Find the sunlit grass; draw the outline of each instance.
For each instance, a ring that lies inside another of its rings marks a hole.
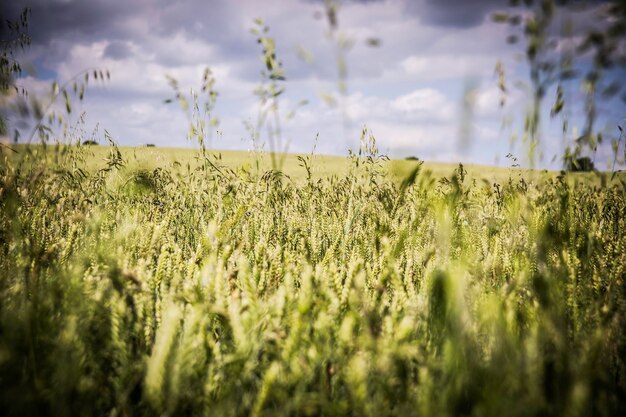
[[[340,158],[314,156],[306,164],[316,176],[308,177],[295,156],[286,156],[284,169],[293,180],[267,168],[267,154],[256,173],[250,154],[225,152],[219,160],[190,150],[32,147],[18,163],[15,152],[0,165],[0,249],[0,402],[7,415],[409,415],[617,415],[624,409],[625,296],[626,256],[624,241],[626,199],[624,185],[581,182],[553,173],[537,182],[520,171],[492,170],[488,175],[508,175],[506,181],[493,183],[460,166],[445,176],[451,165],[432,165],[432,174],[415,162],[390,162],[374,154]]]
[[[177,172],[183,172],[198,167],[197,150],[185,148],[149,147],[126,147],[122,146],[118,147],[127,164],[122,172],[131,172],[138,169],[152,170],[158,167],[170,169]],[[309,157],[313,163],[312,178],[317,179],[348,175],[351,163],[348,157],[314,154],[292,154],[278,154],[277,159],[281,160],[280,170],[293,181],[300,181],[308,177],[298,157]],[[518,168],[471,164],[463,164],[472,179],[482,183],[487,182],[490,186],[494,183],[505,183],[510,178],[523,178],[528,181],[543,181],[556,178],[561,171],[539,169],[533,170]],[[242,170],[259,174],[272,169],[272,159],[268,152],[214,150],[207,152],[219,158],[221,164],[234,170]],[[384,171],[393,180],[400,181],[414,169],[418,162],[404,159],[391,159],[380,161]],[[109,151],[109,146],[86,146],[82,151],[85,156],[85,167],[92,171],[101,166]],[[427,172],[436,180],[450,176],[458,166],[458,163],[443,163],[423,161],[423,172]],[[570,173],[568,179],[571,183],[580,182],[591,184],[600,184],[601,176],[596,173]],[[4,149],[5,154],[14,159],[25,151],[24,145],[12,145],[11,148],[17,150],[17,153]],[[626,173],[618,172],[614,177],[609,173],[605,175],[608,182],[619,183],[620,178],[626,180]]]

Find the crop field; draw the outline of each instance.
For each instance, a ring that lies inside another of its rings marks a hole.
[[[189,148],[137,147],[115,146],[124,162],[114,177],[123,182],[139,170],[166,169],[171,172],[183,174],[189,170],[195,170],[200,166],[198,149]],[[329,155],[284,153],[275,155],[275,159],[280,165],[280,170],[288,181],[303,182],[310,175],[312,180],[327,179],[334,176],[341,177],[348,175],[353,164],[349,158]],[[488,165],[464,164],[464,169],[472,180],[490,185],[494,183],[504,183],[511,179],[542,182],[551,179],[555,179],[560,175],[559,171],[521,169],[516,167],[500,167]],[[450,177],[458,167],[458,164],[402,159],[391,159],[379,155],[378,165],[380,173],[385,175],[388,179],[399,184],[418,164],[422,164],[420,171],[437,181],[444,177]],[[272,169],[272,155],[268,152],[216,150],[209,153],[211,158],[217,160],[219,165],[240,173],[260,175]],[[80,153],[83,168],[91,173],[101,169],[110,155],[109,146],[83,146]],[[591,185],[600,185],[603,176],[596,173],[582,173],[570,172],[565,179],[572,184],[579,182]],[[20,160],[28,147],[23,145],[9,145],[0,149],[5,156],[15,162]],[[626,173],[620,171],[613,175],[604,175],[604,181],[618,185],[621,179],[626,179]],[[59,153],[52,144],[50,154]],[[305,162],[310,167],[310,173],[304,166]]]
[[[268,155],[224,153],[221,159],[209,152],[75,146],[4,149],[0,175],[0,402],[4,415],[214,415],[218,416],[555,415],[618,415],[625,410],[626,386],[626,185],[620,176],[612,181],[574,180],[571,174],[554,173],[539,180],[517,170],[498,169],[499,182],[483,181],[478,168],[472,174],[462,167],[432,166],[442,174],[426,174],[428,164],[404,161],[401,174],[364,143],[360,152],[347,159],[310,156],[287,156],[284,175],[253,166]]]

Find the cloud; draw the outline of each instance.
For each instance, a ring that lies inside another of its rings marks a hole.
[[[427,113],[432,120],[437,121],[449,121],[449,118],[452,117],[452,105],[447,97],[439,91],[432,89],[420,89],[399,97],[392,102],[392,106],[404,115],[421,114]]]
[[[431,80],[451,78],[483,76],[492,73],[495,65],[494,56],[484,55],[477,56],[473,55],[458,54],[453,55],[418,56],[414,55],[408,56],[399,63],[399,67],[407,74],[416,77],[420,79]]]
[[[467,28],[476,26],[481,24],[485,18],[490,12],[506,5],[502,0],[475,0],[471,1],[463,0],[419,0],[415,1],[406,1],[406,7],[409,12],[417,16],[425,23],[440,26],[460,28]]]
[[[415,16],[419,17],[420,21],[432,25],[452,27],[471,27],[480,24],[489,12],[508,5],[504,0],[474,0],[470,1],[464,0],[404,0],[400,1],[388,0],[347,0],[342,6],[349,6],[353,4],[362,5],[384,4],[389,5],[393,3],[398,3],[402,5],[404,10]],[[320,0],[310,0],[311,3],[324,3]]]
[[[211,67],[219,94],[215,111],[223,135],[214,141],[219,148],[240,149],[251,146],[242,120],[255,120],[258,101],[253,92],[261,80],[260,48],[250,30],[253,18],[261,17],[270,28],[268,35],[276,39],[277,55],[287,75],[286,90],[280,101],[283,116],[301,99],[308,99],[311,104],[298,110],[295,117],[283,124],[285,141],[290,140],[292,151],[311,151],[314,136],[319,132],[318,152],[342,154],[357,145],[361,126],[370,126],[380,140],[380,148],[396,156],[414,154],[439,160],[450,158],[487,163],[508,151],[508,140],[501,140],[499,99],[493,74],[495,62],[501,58],[507,66],[507,76],[526,75],[525,69],[511,57],[517,49],[506,44],[507,29],[486,17],[504,3],[496,0],[368,0],[342,2],[337,36],[353,45],[344,52],[347,64],[347,93],[344,104],[349,123],[345,130],[341,107],[329,108],[318,97],[328,91],[337,97],[338,51],[328,33],[321,0],[277,0],[269,3],[256,0],[217,1],[191,0],[180,2],[165,0],[28,0],[33,11],[29,29],[34,42],[22,57],[64,82],[83,69],[93,67],[109,68],[112,78],[102,86],[89,86],[83,108],[88,111],[87,130],[98,122],[123,144],[155,143],[164,146],[192,146],[184,140],[188,127],[184,114],[175,106],[162,103],[173,94],[165,79],[165,73],[176,78],[183,92],[199,88],[204,67]],[[472,133],[477,145],[470,152],[458,152],[458,124],[463,88],[470,81],[481,87],[476,94]],[[525,100],[522,93],[511,90],[506,110],[523,118]],[[0,2],[0,16],[17,17],[27,0]],[[295,52],[301,46],[313,56],[312,64],[302,61]],[[365,40],[379,38],[382,46],[372,49]],[[25,79],[21,80],[43,90],[47,84]],[[574,18],[585,23],[587,14],[577,13]]]
[[[450,123],[454,116],[452,103],[444,94],[439,91],[427,88],[428,89],[419,89],[395,98],[387,98],[372,96],[366,96],[362,93],[355,93],[348,98],[347,108],[348,116],[359,123],[363,124],[369,121],[384,120],[403,123],[426,122],[430,124]]]
[[[129,57],[132,51],[128,43],[117,41],[113,41],[108,44],[104,51],[104,57],[109,58],[116,60],[120,60]]]

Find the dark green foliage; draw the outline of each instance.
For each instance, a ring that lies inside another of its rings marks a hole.
[[[14,91],[19,94],[24,96],[28,93],[22,88],[18,88],[15,84],[15,78],[21,74],[22,68],[19,62],[14,56],[14,52],[31,44],[31,38],[27,35],[28,21],[28,17],[31,9],[25,8],[20,15],[19,19],[14,21],[8,19],[9,16],[0,16],[0,33],[3,37],[0,41],[0,100]],[[7,116],[4,108],[0,108],[0,136],[7,135],[8,131]]]
[[[595,170],[594,164],[590,157],[580,157],[575,159],[569,160],[566,167],[567,170],[573,172],[590,172]]]

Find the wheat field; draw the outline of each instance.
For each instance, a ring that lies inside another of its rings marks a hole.
[[[7,416],[42,415],[378,416],[397,415],[620,415],[626,405],[626,239],[626,184],[621,176],[610,182],[556,173],[541,177],[520,170],[440,167],[421,163],[386,161],[366,142],[359,152],[346,159],[304,155],[286,158],[284,174],[255,163],[267,154],[215,154],[210,152],[75,146],[5,148],[0,173],[0,407]]]

